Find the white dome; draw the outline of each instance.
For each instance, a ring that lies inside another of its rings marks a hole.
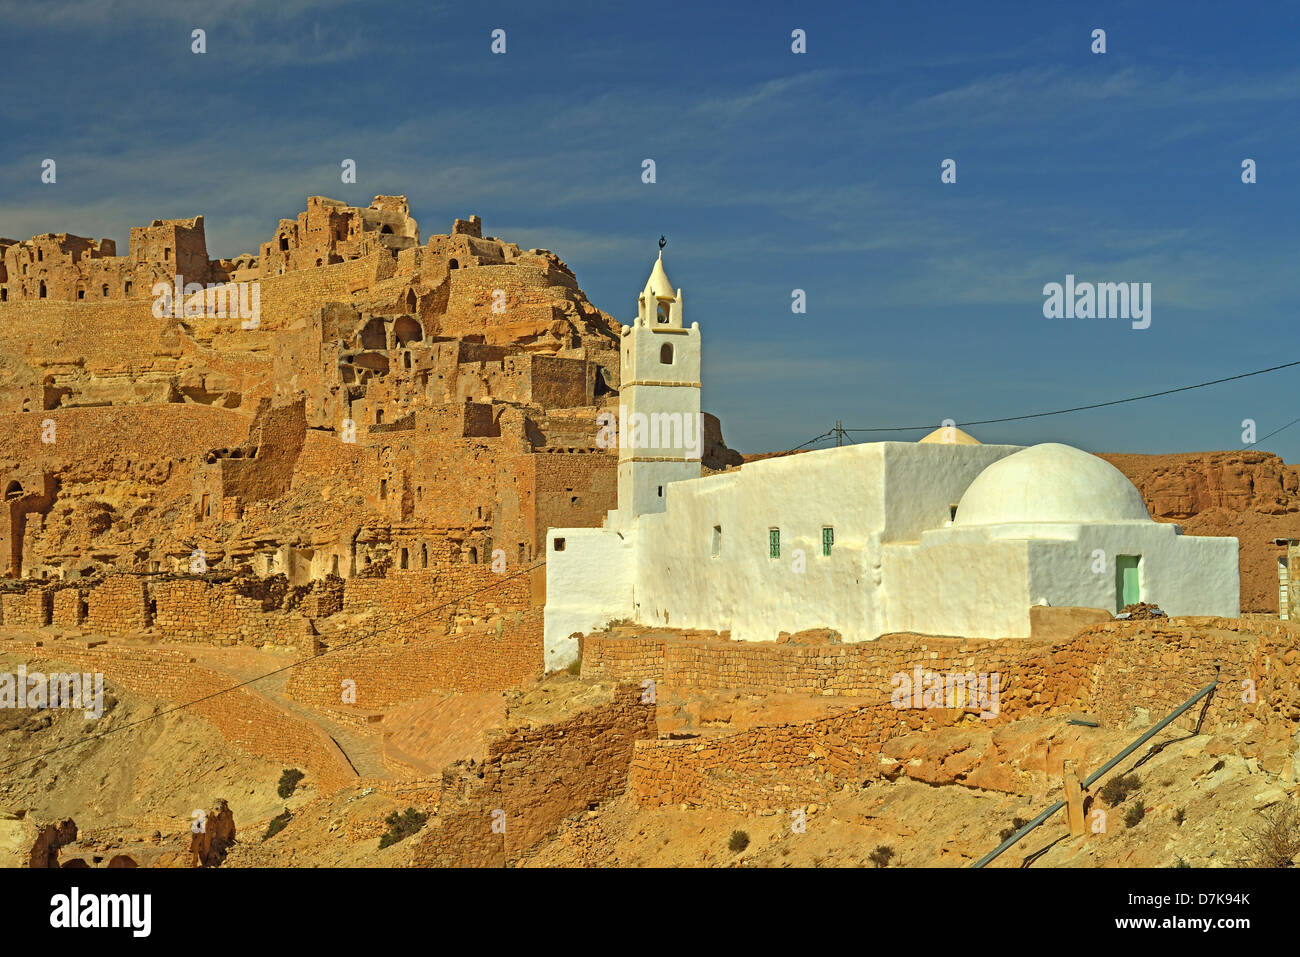
[[[954,521],[955,526],[1034,523],[1100,523],[1152,521],[1138,490],[1118,469],[1098,457],[1061,443],[1038,444],[996,461],[981,472],[962,495]]]

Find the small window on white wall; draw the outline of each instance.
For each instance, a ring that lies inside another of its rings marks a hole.
[[[661,345],[660,356],[660,360],[661,364],[673,364],[673,345],[670,343],[665,343]]]
[[[711,557],[719,557],[721,548],[721,539],[722,531],[720,525],[714,525],[712,531],[712,536]]]
[[[565,550],[566,541],[565,538],[559,537],[554,539],[553,550],[559,552]]]

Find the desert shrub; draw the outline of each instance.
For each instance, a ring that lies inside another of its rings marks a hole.
[[[1131,828],[1137,826],[1143,819],[1146,813],[1145,808],[1140,804],[1136,804],[1125,813],[1124,820],[1127,826]]]
[[[1174,811],[1173,819],[1177,826],[1181,826],[1184,822],[1186,818],[1186,812],[1185,808],[1179,808]]]
[[[731,833],[728,843],[728,847],[732,852],[737,853],[744,851],[749,846],[750,840],[749,836],[746,831],[736,830]]]
[[[1129,774],[1114,777],[1107,781],[1099,791],[1099,795],[1108,806],[1113,808],[1123,803],[1134,792],[1140,788],[1141,782],[1137,774]]]
[[[268,840],[287,826],[292,816],[290,811],[286,808],[282,813],[271,820],[263,837],[263,841]]]
[[[1028,819],[1026,819],[1016,816],[1009,827],[1003,829],[1000,833],[1000,841],[1004,842],[1028,823]]]
[[[891,846],[885,845],[878,845],[869,856],[869,860],[878,868],[884,868],[888,866],[891,859],[895,856],[895,852]]]
[[[1190,868],[1191,866],[1185,859],[1178,855],[1174,867],[1180,869],[1186,868]]]
[[[1277,804],[1260,814],[1260,822],[1248,835],[1249,862],[1252,866],[1269,868],[1290,867],[1300,852],[1300,812],[1293,803]]]
[[[305,776],[304,772],[297,769],[287,769],[283,771],[277,787],[277,792],[280,797],[286,799],[290,797],[296,788],[298,784]]]
[[[576,676],[580,676],[582,667],[581,658],[577,658],[567,666],[567,670],[570,675]]]
[[[422,828],[427,820],[428,815],[417,811],[410,806],[400,815],[395,811],[390,813],[385,820],[389,830],[380,838],[379,847],[384,848],[399,842],[415,833]]]

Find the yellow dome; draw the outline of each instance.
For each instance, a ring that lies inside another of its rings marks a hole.
[[[922,443],[949,444],[963,445],[977,445],[982,444],[960,428],[952,427],[940,427],[918,441]]]

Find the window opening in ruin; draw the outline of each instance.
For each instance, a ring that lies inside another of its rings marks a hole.
[[[554,539],[553,550],[559,552],[565,550],[566,540],[562,537],[558,537]]]
[[[0,288],[0,301],[7,301],[8,296],[8,292],[7,288]]]
[[[318,258],[315,264],[318,268],[319,267],[323,265],[323,263],[322,259]]]
[[[455,269],[459,268],[459,262],[453,258],[449,260],[449,269]]]
[[[408,549],[403,547],[400,551],[400,568],[404,570],[408,569]]]
[[[673,360],[673,347],[671,343],[665,343],[661,346],[660,355],[660,360],[661,364],[672,364]]]
[[[339,571],[339,556],[337,555],[332,556],[331,570],[331,574],[338,577]]]
[[[478,552],[477,547],[471,546],[468,551],[469,557],[469,563],[474,564],[478,564]]]
[[[47,292],[45,281],[41,281],[39,285],[39,298],[46,298]]]
[[[712,536],[711,557],[719,557],[721,549],[721,539],[722,531],[720,525],[714,525],[712,531]]]
[[[37,261],[43,261],[43,250],[39,248],[37,250]]]
[[[384,225],[379,232],[382,234],[392,234],[392,230],[390,226]]]
[[[130,296],[132,293],[133,286],[131,281],[126,281],[124,285],[124,296]]]
[[[579,496],[571,496],[570,501],[571,506],[581,506],[581,500]]]
[[[428,568],[428,553],[427,544],[423,543],[421,545],[421,568]]]
[[[85,289],[78,287],[77,292],[77,300],[84,300],[85,294]]]
[[[164,259],[171,259],[171,251],[170,247],[164,247]]]
[[[404,353],[404,367],[409,370],[412,366],[411,355],[409,351]]]
[[[380,486],[380,499],[386,499],[387,495],[387,479],[381,479]]]
[[[209,495],[205,493],[201,495],[200,512],[202,517],[210,517],[211,511],[209,501]]]
[[[109,297],[109,288],[107,284],[102,284],[102,295],[105,299]]]
[[[375,424],[383,424],[384,418],[384,413],[382,408],[376,409],[376,413]]]
[[[833,527],[822,527],[822,553],[823,557],[828,557],[831,555],[834,542],[834,531]]]
[[[280,249],[283,251],[287,251],[289,247],[288,238],[284,236],[280,237]]]
[[[8,501],[19,498],[24,494],[20,483],[16,481],[11,481],[5,489],[5,500]]]
[[[769,528],[769,559],[777,559],[780,557],[780,532],[779,528]]]

